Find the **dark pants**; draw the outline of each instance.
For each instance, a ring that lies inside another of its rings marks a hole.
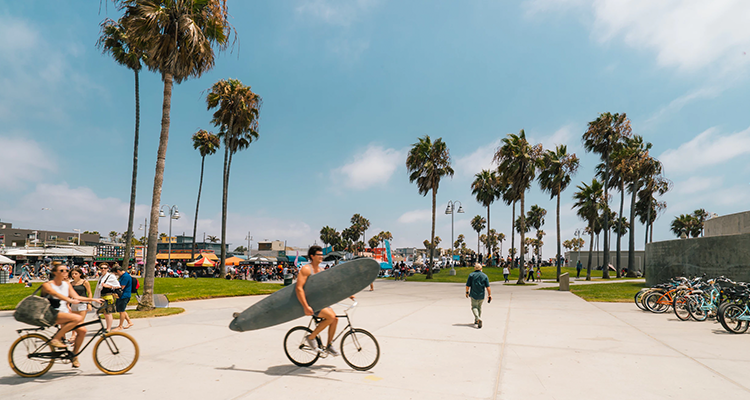
[[[581,270],[579,267],[577,270],[577,278],[581,277],[580,276]]]

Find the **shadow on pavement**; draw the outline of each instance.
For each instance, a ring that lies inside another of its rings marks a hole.
[[[236,368],[234,364],[228,367],[216,367],[217,370],[221,370],[247,372],[260,373],[271,376],[295,376],[334,381],[339,381],[341,380],[315,375],[317,371],[325,373],[330,372],[352,372],[361,373],[358,371],[353,371],[338,369],[331,365],[316,365],[308,367],[298,367],[291,365],[284,365],[272,366],[264,371],[240,368]]]
[[[459,326],[468,327],[476,329],[476,325],[472,323],[468,323],[464,324],[453,324],[453,326]]]
[[[27,378],[21,377],[15,374],[10,376],[0,377],[0,385],[18,385],[27,383],[52,381],[59,378],[63,378],[78,375],[81,373],[77,371],[70,371],[66,372],[60,371],[51,371],[39,377],[35,378]]]

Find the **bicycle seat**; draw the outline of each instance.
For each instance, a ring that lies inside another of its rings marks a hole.
[[[692,294],[702,294],[703,292],[703,290],[697,289],[696,290],[692,290]]]

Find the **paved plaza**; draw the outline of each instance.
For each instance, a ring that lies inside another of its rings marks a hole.
[[[476,330],[462,284],[378,281],[374,292],[364,291],[357,295],[359,306],[353,317],[354,325],[371,331],[381,344],[381,361],[369,372],[352,371],[340,357],[321,359],[311,368],[298,368],[288,361],[282,347],[283,336],[291,327],[309,322],[305,319],[254,332],[236,333],[227,328],[233,314],[260,300],[263,296],[241,297],[173,303],[187,310],[178,316],[133,320],[137,324],[129,331],[139,342],[142,356],[133,370],[123,376],[106,376],[95,367],[88,348],[81,358],[81,369],[75,370],[68,365],[57,365],[40,379],[26,379],[16,376],[5,361],[0,364],[0,399],[34,399],[67,397],[79,400],[108,398],[217,399],[543,399],[657,399],[750,398],[750,334],[734,335],[726,333],[717,322],[681,322],[672,314],[657,315],[641,311],[631,303],[588,303],[570,293],[536,290],[539,286],[516,287],[493,283],[493,303],[484,305],[484,327]],[[6,353],[21,325],[14,320],[11,312],[0,312],[0,349]]]

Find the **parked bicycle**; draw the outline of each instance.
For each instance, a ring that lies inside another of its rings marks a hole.
[[[109,375],[117,375],[125,373],[132,369],[139,357],[139,347],[134,338],[123,332],[107,332],[100,315],[107,308],[103,307],[97,308],[95,320],[80,324],[71,330],[88,325],[99,324],[100,328],[78,352],[74,353],[68,348],[60,349],[50,345],[51,339],[60,328],[56,325],[57,331],[50,333],[46,327],[17,329],[17,333],[21,336],[11,345],[8,358],[10,365],[14,372],[23,377],[38,377],[49,371],[57,360],[67,364],[83,352],[94,340],[98,338],[93,348],[93,360],[98,369]],[[111,306],[111,302],[106,303]]]
[[[380,355],[379,343],[371,333],[363,329],[353,327],[351,323],[350,314],[359,303],[355,302],[349,305],[339,303],[337,304],[346,307],[343,315],[337,315],[338,318],[346,318],[347,326],[334,338],[333,343],[341,336],[340,352],[345,362],[353,369],[363,371],[373,368],[378,362]],[[313,332],[314,328],[323,319],[313,316],[307,326],[298,326],[289,330],[284,339],[284,349],[289,360],[297,366],[306,367],[313,365],[320,358],[329,356],[323,349],[322,342],[319,336],[315,338],[318,348],[314,349],[307,345],[306,338]]]

